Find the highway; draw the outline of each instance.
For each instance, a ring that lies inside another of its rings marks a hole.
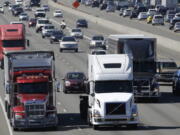
[[[0,106],[0,135],[64,135],[158,135],[175,135],[179,134],[180,128],[180,101],[179,97],[175,97],[172,95],[172,91],[171,87],[167,86],[162,86],[161,88],[162,96],[159,103],[138,103],[139,114],[140,118],[140,124],[137,130],[131,130],[124,128],[102,128],[96,131],[89,127],[80,119],[79,112],[79,94],[64,94],[63,92],[57,93],[57,106],[59,115],[59,125],[57,131],[45,129],[36,129],[24,131],[12,131],[3,113],[2,106]],[[101,26],[95,23],[89,22],[89,29],[83,29],[84,35],[87,35],[84,39],[79,41],[80,48],[78,53],[71,52],[67,52],[59,53],[59,44],[50,44],[48,39],[42,39],[40,34],[35,33],[35,29],[26,27],[27,37],[30,41],[30,45],[29,50],[52,50],[55,52],[56,62],[56,75],[58,79],[62,79],[67,72],[72,71],[81,71],[87,73],[87,55],[88,51],[89,39],[95,34],[101,34],[107,37],[110,34],[118,32]],[[172,58],[176,60],[179,65],[180,63],[180,55],[178,52],[170,50],[159,45],[158,46],[158,57],[165,57]],[[69,28],[75,28],[75,22],[78,17],[74,15],[64,11],[64,18]],[[0,14],[0,24],[6,24],[12,21],[19,19],[14,17],[5,8],[5,15]],[[50,7],[50,11],[48,14],[48,18],[58,27],[62,19],[58,19],[53,17],[53,12],[56,8]],[[1,69],[0,74],[0,92],[1,98],[3,101],[3,72]],[[29,12],[29,16],[33,16],[33,12]],[[65,32],[67,36],[69,33],[67,28]],[[166,36],[171,36],[171,34],[175,35],[171,32]],[[43,0],[44,5],[48,0]]]

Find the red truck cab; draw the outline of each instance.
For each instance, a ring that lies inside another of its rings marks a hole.
[[[8,24],[4,25],[0,25],[0,54],[1,68],[3,65],[3,55],[4,51],[9,51],[24,50],[25,48],[26,43],[25,32],[25,26],[22,24]]]

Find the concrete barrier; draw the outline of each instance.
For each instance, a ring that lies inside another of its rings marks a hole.
[[[174,51],[180,52],[180,42],[178,41],[173,40],[169,38],[164,37],[159,35],[157,35],[147,32],[139,30],[135,28],[128,27],[114,22],[107,20],[106,20],[102,18],[91,15],[88,14],[82,11],[77,10],[70,7],[68,7],[59,3],[55,3],[51,0],[48,1],[50,5],[56,8],[59,8],[71,14],[74,14],[76,16],[80,16],[78,17],[84,18],[93,23],[95,23],[104,27],[112,30],[118,32],[126,34],[142,34],[150,37],[154,37],[157,38],[158,45],[162,46],[166,48],[170,49]]]

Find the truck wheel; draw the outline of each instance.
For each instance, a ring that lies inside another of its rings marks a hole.
[[[50,40],[50,44],[53,44],[53,42],[54,41]]]
[[[96,130],[100,129],[99,128],[99,126],[97,125],[93,125],[93,129]]]
[[[174,96],[178,96],[179,94],[177,90],[176,89],[175,87],[173,90],[173,94]]]
[[[132,129],[136,129],[137,128],[137,124],[130,124],[126,126],[128,127],[126,128]]]
[[[44,38],[46,37],[42,35],[42,38]]]
[[[10,118],[10,113],[11,115],[10,109],[10,105],[7,105],[7,116],[9,120]]]
[[[63,52],[63,49],[58,50],[61,52]]]
[[[4,60],[2,60],[1,63],[0,68],[3,69],[4,69]]]
[[[75,49],[75,52],[78,52],[78,49]]]
[[[6,100],[5,102],[5,109],[6,113],[8,109],[8,104]]]

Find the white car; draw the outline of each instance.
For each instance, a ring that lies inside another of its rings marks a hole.
[[[99,48],[106,49],[106,46],[104,37],[101,35],[96,35],[94,36],[93,36],[90,42],[90,49]]]
[[[56,10],[53,14],[54,17],[63,17],[62,11],[60,10]]]
[[[161,15],[154,15],[152,21],[152,25],[160,25],[158,24],[163,25],[164,25],[164,17]]]
[[[42,38],[49,37],[52,32],[56,30],[55,29],[54,25],[50,24],[45,25],[42,29]]]
[[[83,39],[83,34],[82,30],[78,28],[75,28],[70,31],[70,35],[76,38],[80,38]]]
[[[180,30],[180,22],[176,22],[174,26],[174,32],[179,32]]]
[[[11,11],[12,7],[12,5],[9,5],[8,8],[9,11]]]
[[[28,21],[29,18],[27,13],[21,13],[19,16],[19,21]]]
[[[174,17],[175,18],[180,18],[180,13],[176,13]]]
[[[148,16],[153,16],[157,14],[157,11],[154,9],[149,9],[147,13]]]
[[[43,5],[42,8],[46,11],[50,11],[50,9],[48,5]]]
[[[139,19],[137,20],[143,20],[147,19],[148,15],[147,16],[147,12],[140,12],[137,18]]]
[[[18,5],[22,5],[23,4],[23,0],[15,0],[15,3]]]
[[[60,47],[59,51],[62,52],[64,50],[75,50],[73,51],[78,52],[78,43],[74,37],[70,36],[66,36],[62,37],[62,39],[60,41]]]
[[[37,33],[42,30],[42,27],[46,25],[51,24],[50,21],[46,18],[41,18],[37,20],[36,27],[36,33]]]
[[[132,11],[130,10],[132,9],[125,9],[123,12],[123,16],[122,14],[123,17],[130,16]]]
[[[0,8],[0,13],[4,13],[4,9],[1,5]]]

